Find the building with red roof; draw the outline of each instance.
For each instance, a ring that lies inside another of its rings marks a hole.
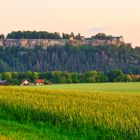
[[[46,84],[45,83],[44,79],[37,79],[35,82],[35,83],[37,86],[42,85]]]

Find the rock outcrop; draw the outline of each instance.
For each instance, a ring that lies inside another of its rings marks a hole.
[[[47,48],[49,46],[64,46],[68,44],[70,44],[74,46],[82,45],[93,46],[99,46],[110,45],[114,45],[118,46],[126,44],[123,39],[123,37],[113,37],[113,38],[109,40],[93,39],[85,39],[79,40],[69,39],[71,40],[67,39],[0,39],[0,46],[5,47],[10,47],[12,46],[19,47],[34,48],[36,46],[42,46],[43,48]]]

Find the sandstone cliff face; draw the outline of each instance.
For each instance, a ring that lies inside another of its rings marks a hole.
[[[0,40],[0,46],[5,46],[3,44],[3,40],[1,38]]]
[[[49,39],[3,39],[5,40],[0,40],[0,46],[8,47],[15,46],[19,47],[34,48],[36,46],[41,46],[45,48],[47,48],[49,46],[53,46],[57,45],[58,46],[63,46],[67,44],[65,43],[69,40],[62,40],[64,39],[59,40],[55,39],[57,40],[51,39],[53,40]]]
[[[43,48],[47,48],[49,46],[64,46],[68,44],[70,44],[74,46],[82,45],[93,46],[97,46],[112,45],[121,46],[119,45],[125,44],[122,37],[118,38],[117,37],[110,40],[103,40],[95,39],[89,40],[91,39],[87,40],[86,39],[84,40],[76,40],[60,39],[1,39],[0,42],[0,46],[7,47],[15,46],[18,47],[35,48],[33,47],[37,46],[42,46]]]

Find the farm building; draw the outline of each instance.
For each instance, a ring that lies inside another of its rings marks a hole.
[[[26,86],[30,85],[29,81],[27,80],[23,80],[20,85],[22,86]]]
[[[9,85],[8,81],[6,80],[0,80],[0,85],[3,86]]]
[[[37,86],[42,85],[46,84],[44,83],[46,82],[42,79],[37,79],[35,83]]]

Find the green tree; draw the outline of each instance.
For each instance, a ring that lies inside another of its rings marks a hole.
[[[12,75],[12,79],[18,79],[19,74],[17,73],[19,72],[13,72],[11,73]]]
[[[80,39],[82,38],[80,33],[78,33],[78,36],[77,34],[75,38],[78,40],[82,40]]]
[[[26,80],[27,79],[31,81],[33,81],[34,78],[32,72],[31,71],[28,71],[26,72],[25,73]]]
[[[65,39],[70,39],[71,35],[63,33],[62,34],[62,38]]]
[[[98,76],[98,72],[96,71],[89,71],[85,73],[84,78],[85,82],[91,83],[95,83]]]
[[[34,81],[39,78],[39,76],[38,72],[34,72],[32,73],[33,81]]]
[[[72,82],[75,83],[79,83],[79,75],[76,71],[75,73],[72,73]]]
[[[52,82],[55,83],[62,83],[62,81],[61,72],[59,71],[56,71],[52,72]]]
[[[12,80],[12,74],[9,72],[4,72],[2,75],[2,76],[4,80],[8,80],[8,81]]]
[[[123,82],[124,80],[124,76],[125,76],[123,72],[120,70],[112,70],[112,71],[108,73],[108,77],[110,82]]]
[[[107,75],[104,74],[100,72],[99,74],[98,72],[98,76],[96,78],[96,82],[108,82],[109,80],[107,76]]]
[[[2,74],[0,72],[0,81],[2,78]]]

